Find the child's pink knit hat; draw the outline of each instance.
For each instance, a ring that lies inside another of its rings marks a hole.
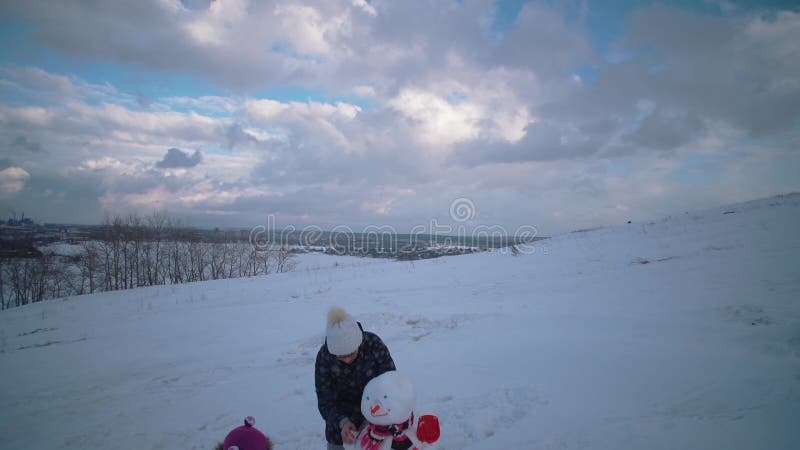
[[[260,431],[254,427],[255,419],[251,416],[245,417],[244,425],[236,428],[229,433],[226,437],[223,444],[223,450],[271,450],[271,445],[270,440]]]

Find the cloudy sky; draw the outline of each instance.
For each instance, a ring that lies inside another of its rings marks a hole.
[[[473,209],[462,225],[536,226],[542,234],[642,219],[800,190],[800,8],[791,2],[685,1],[658,3],[642,1],[339,0],[319,1],[216,0],[68,1],[0,1],[0,218],[15,210],[42,222],[99,223],[106,213],[165,211],[199,226],[254,226],[275,218],[277,227],[389,225],[408,232],[414,225],[448,224],[454,201]]]

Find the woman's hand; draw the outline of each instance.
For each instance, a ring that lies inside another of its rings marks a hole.
[[[349,419],[345,424],[342,428],[341,435],[342,440],[344,443],[349,445],[354,443],[356,435],[356,427]]]

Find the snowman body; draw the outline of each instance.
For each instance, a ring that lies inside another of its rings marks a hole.
[[[438,420],[433,416],[424,416],[416,421],[413,410],[416,397],[415,388],[410,378],[396,371],[389,371],[371,380],[366,386],[362,395],[361,410],[366,422],[357,435],[352,450],[422,450],[438,438]],[[427,432],[420,434],[419,424],[431,423],[435,421],[435,437],[431,438],[430,425]]]

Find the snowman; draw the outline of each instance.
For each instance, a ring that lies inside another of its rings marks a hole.
[[[437,441],[440,433],[438,419],[435,415],[424,415],[416,419],[413,412],[416,395],[414,385],[410,378],[396,371],[388,371],[368,382],[362,394],[361,411],[366,420],[355,440],[352,450],[420,450]]]

